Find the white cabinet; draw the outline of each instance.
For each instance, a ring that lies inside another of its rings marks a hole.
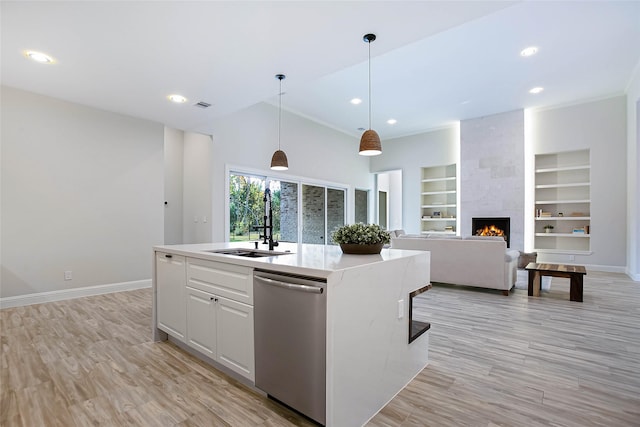
[[[427,167],[422,168],[421,187],[421,225],[420,229],[422,234],[455,234],[457,226],[457,188],[456,165],[451,163],[450,165]]]
[[[535,155],[535,203],[536,207],[535,226],[535,249],[540,252],[584,255],[590,253],[591,192],[590,169],[590,153],[588,149],[576,151],[544,154]]]
[[[156,299],[157,327],[213,360],[253,381],[255,377],[254,370],[253,277],[253,268],[160,252],[156,252]]]
[[[253,381],[255,377],[254,344],[254,318],[253,307],[239,302],[220,297],[217,302],[216,317],[217,326],[216,330],[217,338],[217,359],[219,363]]]
[[[214,295],[191,288],[187,286],[186,290],[187,304],[187,343],[192,347],[214,360],[216,359],[216,319],[215,304],[217,299]]]
[[[156,252],[156,301],[157,327],[165,332],[182,341],[185,341],[186,324],[185,293],[186,280],[185,267],[185,257],[161,252]]]
[[[187,258],[187,285],[194,288],[213,294],[251,305],[253,304],[253,268],[220,262],[193,258]]]
[[[253,313],[253,269],[248,267],[207,260],[187,258],[188,321],[187,326],[188,342],[200,351],[230,369],[254,381],[254,336]],[[203,328],[203,323],[209,326]]]
[[[253,381],[254,381],[254,348],[253,307],[245,304],[189,287],[187,287],[187,342],[190,346],[219,363]]]

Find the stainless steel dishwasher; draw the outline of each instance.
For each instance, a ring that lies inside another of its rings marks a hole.
[[[324,425],[326,418],[326,280],[304,276],[276,274],[255,269],[254,276],[255,371],[255,385],[273,398],[287,405],[314,420]]]

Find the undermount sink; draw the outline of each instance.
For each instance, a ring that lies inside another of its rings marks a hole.
[[[257,258],[291,254],[291,252],[280,252],[264,250],[249,249],[237,248],[226,248],[228,249],[208,250],[204,252],[220,254],[225,255],[230,255],[244,257],[253,258]]]

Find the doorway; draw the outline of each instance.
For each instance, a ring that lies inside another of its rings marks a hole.
[[[388,230],[388,213],[389,209],[388,204],[387,191],[378,190],[378,223],[383,229]]]
[[[394,230],[403,228],[403,201],[402,170],[393,170],[389,171],[376,173],[377,218],[377,223],[386,230]]]

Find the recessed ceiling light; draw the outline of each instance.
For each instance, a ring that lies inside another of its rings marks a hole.
[[[393,125],[397,123],[397,120],[392,118],[392,119],[387,120],[387,123],[391,125]]]
[[[25,51],[24,53],[26,57],[40,63],[46,64],[50,64],[54,62],[53,58],[50,56],[46,54],[40,52],[34,51]]]
[[[538,48],[535,46],[531,46],[524,49],[520,52],[520,55],[524,57],[527,57],[535,55],[538,51]]]
[[[350,104],[351,103],[354,105],[358,105],[362,103],[362,99],[358,98],[354,98],[350,100]]]
[[[181,95],[176,94],[172,94],[168,96],[168,98],[169,100],[175,103],[185,103],[187,100],[187,98]]]
[[[542,87],[535,87],[531,89],[530,88],[529,93],[534,94],[538,94],[544,91],[544,88]]]

